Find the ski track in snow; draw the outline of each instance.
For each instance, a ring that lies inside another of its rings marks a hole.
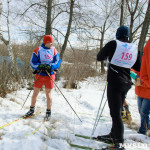
[[[57,89],[54,89],[52,95],[53,100],[52,109],[52,114],[50,122],[42,122],[45,115],[46,107],[46,99],[45,94],[42,90],[40,93],[37,100],[35,112],[36,114],[41,113],[33,118],[22,119],[10,125],[0,129],[0,150],[74,150],[78,148],[70,147],[69,143],[92,147],[95,148],[102,148],[103,146],[107,146],[107,144],[77,137],[73,134],[80,134],[84,135],[91,136],[92,131],[96,116],[106,82],[98,76],[94,78],[89,78],[83,81],[78,84],[79,89],[66,89],[62,88],[62,84],[63,80],[56,82],[67,99],[82,120],[82,123],[79,120],[63,97],[62,96]],[[32,91],[22,111],[21,108],[27,96],[30,91],[24,88],[18,91],[8,94],[6,98],[0,98],[0,106],[1,110],[0,117],[0,127],[15,120],[19,118],[25,114],[29,109],[31,99]],[[108,105],[106,104],[104,111],[96,129],[93,136],[108,134],[110,130],[111,126],[111,118],[110,118]],[[145,136],[137,133],[137,130],[131,129],[125,124],[125,143],[132,143],[136,141],[137,143],[141,144],[141,142],[150,144],[150,137]],[[140,118],[138,113],[136,97],[134,91],[134,85],[128,93],[126,100],[129,104],[132,117],[134,122],[139,126],[140,122]],[[102,106],[106,100],[106,92],[105,94]],[[134,148],[127,148],[127,150],[134,150]],[[32,134],[38,127],[39,130]],[[149,146],[144,150],[150,150]],[[141,150],[141,148],[135,148],[135,150]]]

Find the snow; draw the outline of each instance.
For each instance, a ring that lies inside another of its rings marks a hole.
[[[42,122],[45,115],[46,107],[46,97],[44,91],[41,91],[39,95],[37,100],[35,113],[35,117],[26,119],[21,119],[15,122],[10,125],[0,129],[0,150],[66,150],[74,150],[78,148],[70,147],[69,143],[81,145],[99,149],[103,147],[109,145],[104,143],[81,138],[75,136],[75,134],[80,134],[84,135],[91,136],[92,131],[96,116],[103,93],[106,84],[105,77],[90,77],[78,83],[78,89],[64,89],[63,84],[64,80],[62,79],[56,83],[61,90],[80,118],[82,119],[82,123],[78,118],[63,97],[58,90],[59,89],[54,88],[52,95],[53,100],[52,111],[52,115],[51,120],[47,122]],[[8,94],[6,98],[0,98],[0,104],[1,108],[0,112],[0,127],[13,121],[19,118],[25,114],[29,109],[30,103],[31,101],[32,91],[22,110],[21,108],[30,90],[24,88],[15,92]],[[145,150],[150,150],[150,137],[144,135],[138,134],[135,129],[127,128],[130,126],[125,123],[125,143],[137,144],[141,145],[147,143]],[[111,126],[111,118],[109,112],[108,104],[106,103],[102,116],[98,124],[93,136],[101,135],[109,133]],[[136,96],[134,92],[134,85],[128,93],[126,100],[129,104],[130,109],[132,116],[133,122],[136,124],[135,127],[140,125],[140,117],[138,112]],[[125,148],[128,150],[140,150],[144,148],[137,148],[131,147],[133,148]],[[102,105],[102,107],[107,98],[105,93]],[[39,130],[35,130],[39,128]]]

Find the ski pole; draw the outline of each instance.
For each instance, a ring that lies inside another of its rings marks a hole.
[[[32,88],[27,96],[26,100],[25,100],[23,105],[21,109],[21,111],[24,106],[32,90]],[[42,70],[40,70],[39,75],[35,82],[32,84],[34,85],[38,79]]]
[[[108,99],[106,99],[106,100],[103,107],[99,116],[99,118],[95,127],[95,130],[97,126],[102,114],[105,107],[106,103]]]
[[[64,98],[74,112],[80,121],[82,122],[82,121],[79,117],[76,112],[68,101],[67,99],[61,91],[55,82],[50,75],[46,69],[46,72],[55,85]]]
[[[103,94],[101,100],[98,110],[95,122],[93,128],[91,136],[91,138],[94,133],[96,128],[96,123],[97,125],[96,121],[98,121],[98,118],[100,110],[104,96],[107,85],[107,81],[106,83]]]

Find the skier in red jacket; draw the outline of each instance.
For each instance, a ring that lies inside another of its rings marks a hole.
[[[150,127],[149,119],[150,109],[150,39],[149,39],[143,50],[144,53],[142,57],[141,67],[140,72],[137,72],[137,75],[140,76],[140,80],[136,80],[135,92],[138,96],[138,107],[141,119],[141,124],[138,133],[144,134],[145,135],[147,131]]]

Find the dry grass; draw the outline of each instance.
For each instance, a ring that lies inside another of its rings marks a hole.
[[[19,84],[17,85],[22,85],[23,88],[24,86],[24,79],[31,79],[32,77],[32,73],[30,68],[29,65],[30,60],[33,49],[31,50],[32,47],[29,48],[29,46],[23,45],[12,45],[14,56],[15,58],[19,58],[23,61],[25,62],[25,67],[23,68],[18,69],[16,66],[17,65],[13,66],[13,70],[11,66],[12,63],[9,63],[5,61],[2,61],[4,62],[0,64],[0,97],[5,97],[7,93],[9,93],[18,89],[18,88],[15,83]],[[1,56],[9,56],[6,45],[1,44],[3,45],[0,45],[1,52]]]
[[[138,126],[135,122],[131,122],[133,123],[127,125],[128,128],[133,129],[137,131],[138,131],[139,127]]]
[[[0,88],[1,86],[0,91],[0,95],[1,97],[5,97],[7,93],[14,91],[17,89],[16,85],[13,83],[18,82],[19,84],[19,79],[16,73],[11,70],[11,67],[6,64],[6,62],[3,62],[3,64],[1,64],[0,69],[1,67],[0,78]]]
[[[63,86],[66,88],[77,88],[77,86],[78,82],[88,77],[93,77],[98,75],[97,71],[94,69],[93,68],[92,62],[96,61],[95,60],[95,57],[92,57],[90,56],[91,52],[89,51],[75,51],[77,52],[68,53],[69,57],[67,57],[69,63],[66,63],[62,65],[62,75],[66,81],[65,85]]]
[[[15,90],[19,90],[15,83],[19,85],[24,88],[26,84],[24,84],[24,79],[26,79],[29,91],[33,89],[33,84],[31,80],[33,81],[34,76],[33,78],[32,70],[30,66],[30,62],[31,56],[35,47],[39,46],[34,44],[33,45],[23,44],[24,45],[19,45],[13,44],[12,47],[15,59],[18,58],[23,61],[25,62],[25,67],[20,70],[15,66],[13,66],[13,70],[11,70],[11,64],[6,63],[8,62],[3,62],[3,64],[0,64],[0,95],[1,97],[5,97],[7,93],[11,92]],[[65,78],[66,82],[64,86],[64,87],[69,88],[77,88],[78,81],[80,81],[84,79],[85,78],[95,76],[97,75],[97,73],[93,67],[92,63],[96,61],[96,56],[95,52],[90,51],[86,50],[76,50],[74,51],[70,50],[66,50],[65,54],[64,55],[63,61],[70,63],[72,64],[70,65],[66,64],[62,65],[62,69],[58,69],[61,71],[57,75],[61,77],[61,76]],[[6,45],[0,45],[1,53],[2,56],[9,56]]]
[[[135,122],[130,123],[132,124],[127,124],[127,127],[131,129],[136,130],[138,133],[139,127]],[[147,130],[147,136],[149,136],[150,138],[150,130]]]
[[[1,97],[5,97],[7,93],[8,93],[14,90],[14,87],[10,87],[11,81],[12,83],[11,75],[12,75],[10,71],[4,67],[6,66],[4,62],[1,67],[0,80],[0,88],[1,86],[0,91],[0,95]]]
[[[33,84],[34,83],[28,82],[28,88],[26,89],[30,90],[33,90]]]
[[[10,98],[10,101],[15,102],[15,99],[14,98]]]
[[[64,78],[66,81],[65,85],[63,86],[66,88],[77,88],[78,81],[80,81],[88,77],[96,76],[97,74],[97,72],[93,69],[92,68],[87,66],[83,64],[74,64],[72,65],[65,65],[63,68],[63,74],[62,74]]]

